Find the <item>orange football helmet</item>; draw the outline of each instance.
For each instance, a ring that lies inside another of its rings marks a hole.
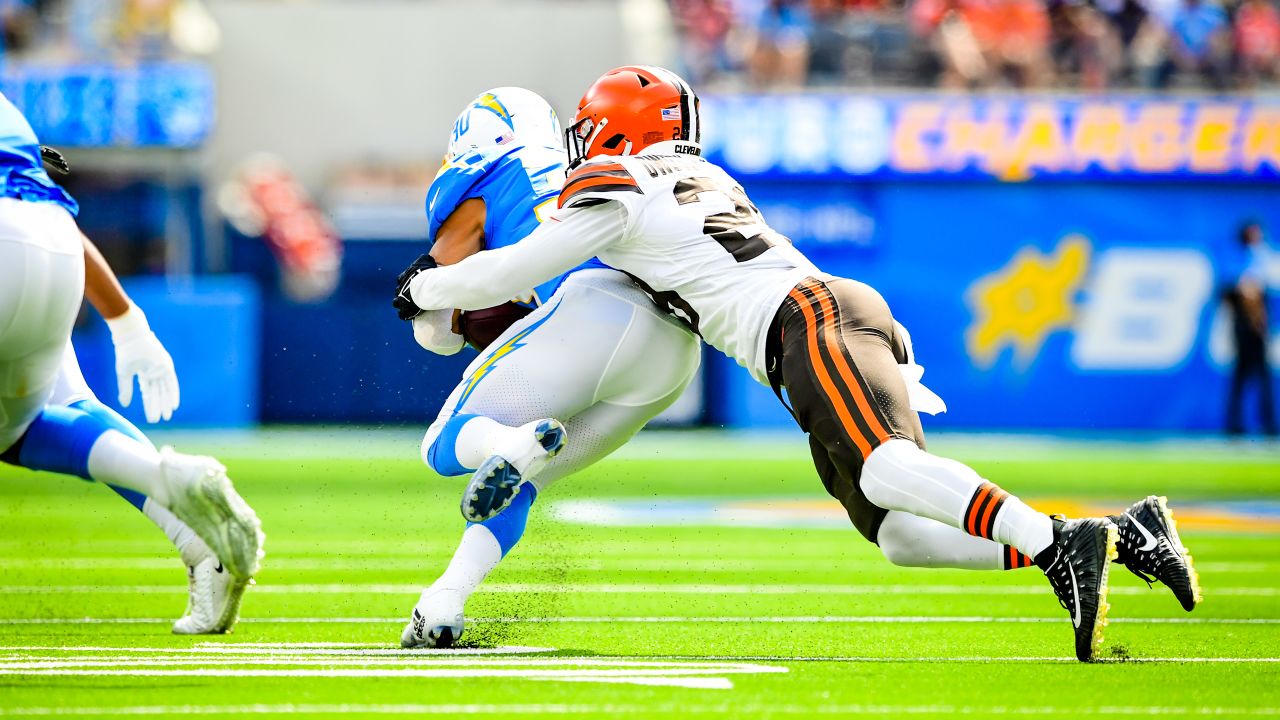
[[[607,72],[590,86],[580,101],[573,122],[565,132],[570,171],[589,158],[601,155],[632,155],[656,143],[673,140],[697,143],[700,139],[699,100],[686,81],[670,70],[651,66],[623,66]]]

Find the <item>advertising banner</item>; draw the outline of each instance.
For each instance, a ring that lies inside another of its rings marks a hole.
[[[25,115],[43,144],[73,147],[156,147],[189,148],[199,146],[211,132],[215,113],[213,76],[209,68],[199,64],[174,62],[127,66],[105,65],[8,65],[0,75],[0,89]]]
[[[1280,178],[1280,101],[1256,99],[1139,97],[1073,98],[1024,96],[1014,97],[954,95],[830,95],[809,94],[718,96],[704,98],[704,139],[709,158],[740,175],[817,179],[909,177],[974,178],[1018,182],[1036,178],[1110,179],[1162,178],[1169,179],[1225,178],[1255,180]]]

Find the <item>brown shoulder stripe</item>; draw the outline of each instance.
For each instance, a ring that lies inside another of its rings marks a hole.
[[[643,193],[633,176],[619,165],[591,168],[591,172],[571,175],[561,191],[557,207],[566,207],[572,204],[576,196],[589,192],[626,192]]]

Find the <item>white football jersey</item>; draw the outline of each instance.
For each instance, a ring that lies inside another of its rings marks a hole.
[[[569,175],[559,199],[562,208],[588,207],[611,200],[622,204],[627,214],[623,236],[599,251],[601,261],[628,274],[664,309],[688,323],[705,340],[749,369],[759,382],[767,383],[765,345],[768,328],[787,294],[807,276],[827,278],[783,236],[771,229],[739,184],[720,167],[694,154],[674,154],[682,150],[696,154],[697,146],[666,141],[637,156],[598,157],[578,167]]]

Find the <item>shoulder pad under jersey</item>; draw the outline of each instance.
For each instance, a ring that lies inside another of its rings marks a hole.
[[[429,221],[429,237],[433,239],[439,228],[463,200],[468,198],[474,186],[478,183],[497,165],[500,160],[519,146],[513,146],[486,148],[473,148],[450,160],[441,167],[428,190],[426,198],[426,210]]]
[[[620,199],[617,195],[628,193],[644,194],[637,181],[625,166],[612,157],[598,157],[581,165],[568,175],[559,195],[558,208],[584,207],[604,202],[611,199]]]

